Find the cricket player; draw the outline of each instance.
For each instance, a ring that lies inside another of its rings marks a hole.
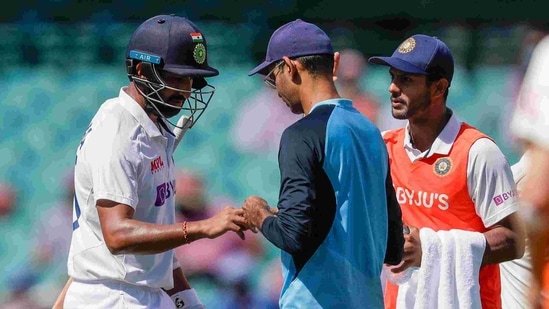
[[[527,230],[532,269],[531,278],[527,278],[529,286],[527,287],[530,309],[549,308],[549,256],[548,252],[549,228],[547,221],[549,213],[549,135],[547,131],[549,127],[549,36],[545,36],[536,46],[530,59],[519,94],[516,110],[511,124],[511,128],[515,135],[523,141],[528,156],[522,188],[519,212]]]
[[[194,125],[212,98],[215,88],[207,83],[205,78],[218,75],[218,71],[208,65],[206,38],[197,26],[188,19],[172,15],[160,15],[151,18],[140,25],[132,35],[126,51],[126,68],[130,83],[121,89],[118,96],[103,103],[89,125],[77,149],[75,172],[75,188],[73,233],[68,262],[68,271],[72,281],[67,287],[64,303],[64,308],[204,308],[198,297],[187,281],[174,255],[174,248],[202,238],[214,238],[228,231],[235,231],[243,238],[244,221],[242,210],[228,207],[209,219],[193,222],[175,223],[175,182],[173,153],[175,138],[167,120],[184,110],[192,121],[189,126]]]
[[[499,263],[521,257],[524,250],[524,236],[518,224],[515,185],[508,161],[493,140],[475,128],[460,120],[446,104],[454,72],[454,60],[451,52],[445,43],[438,38],[423,34],[416,34],[406,39],[398,46],[390,57],[371,57],[368,62],[389,67],[390,80],[388,90],[390,96],[393,118],[407,120],[407,127],[385,132],[384,138],[389,154],[392,179],[402,211],[403,222],[411,227],[404,246],[403,265],[392,269],[396,273],[401,273],[410,266],[427,267],[422,259],[426,247],[420,237],[420,229],[429,228],[435,231],[453,231],[468,236],[461,239],[461,245],[475,247],[467,253],[481,252],[481,256],[475,257],[480,265],[479,275],[466,286],[455,287],[461,291],[467,291],[482,303],[482,308],[501,308]],[[399,291],[399,286],[388,282],[385,294],[385,308],[396,308]],[[434,289],[433,298],[438,297],[438,290]],[[466,271],[473,275],[474,270],[470,267]],[[456,297],[452,302],[462,305]]]

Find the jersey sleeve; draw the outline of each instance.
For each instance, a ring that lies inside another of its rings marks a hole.
[[[109,126],[103,126],[98,134],[95,134],[93,139],[86,143],[86,152],[90,161],[89,170],[92,176],[94,197],[96,202],[101,199],[105,199],[135,208],[138,202],[137,182],[138,176],[137,160],[130,155],[130,152],[137,153],[130,149],[136,145],[128,137],[113,133],[107,134],[108,132],[116,132],[114,127],[112,131],[110,131]]]
[[[523,80],[511,124],[511,129],[515,136],[523,140],[535,143],[545,148],[549,149],[549,118],[549,77],[549,39],[549,35],[541,41],[537,45],[533,53]]]
[[[387,211],[388,215],[388,229],[387,248],[384,260],[385,263],[393,265],[397,265],[401,262],[402,258],[404,242],[402,215],[400,206],[397,200],[395,191],[393,185],[390,169],[390,164],[389,167],[386,178]]]
[[[506,158],[495,143],[491,140],[486,138],[481,138],[470,147],[467,171],[468,189],[471,196],[475,204],[476,211],[486,227],[490,227],[503,219],[509,215],[517,211],[517,204],[516,187],[510,167]]]
[[[313,172],[313,168],[315,160],[314,150],[307,142],[300,137],[299,132],[291,130],[285,130],[281,139],[279,154],[279,162],[281,177],[281,186],[278,206],[279,210],[278,215],[267,218],[264,222],[261,229],[264,236],[276,246],[281,249],[289,253],[294,253],[302,250],[302,246],[306,243],[310,233],[311,217],[307,214],[311,211],[312,205],[312,201],[315,193],[311,179],[314,179]]]
[[[524,178],[525,178],[527,169],[528,161],[528,152],[524,153],[518,162],[511,166],[511,168],[516,185],[519,196],[520,196],[520,193]]]

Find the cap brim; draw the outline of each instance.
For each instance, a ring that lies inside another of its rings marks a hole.
[[[220,75],[218,70],[208,66],[206,66],[199,68],[187,66],[165,66],[161,69],[180,76],[197,77],[210,77]]]
[[[369,63],[381,65],[389,66],[401,71],[414,74],[419,74],[428,75],[428,72],[425,71],[408,62],[398,58],[392,57],[372,57],[368,59]]]
[[[170,66],[168,67],[164,67],[163,70],[181,76],[187,76],[193,78],[193,83],[192,88],[201,89],[207,85],[207,82],[204,77],[211,77],[219,75],[219,71],[217,69],[207,66],[203,68],[198,69],[194,67],[180,66]]]
[[[272,60],[274,61],[265,61],[259,65],[257,66],[248,73],[248,76],[250,76],[254,75],[258,73],[265,75],[268,72],[265,72],[266,68],[276,61],[277,60]]]

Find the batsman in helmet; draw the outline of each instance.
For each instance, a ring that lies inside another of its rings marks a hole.
[[[131,36],[126,53],[126,69],[130,84],[120,89],[118,96],[105,101],[94,116],[77,147],[74,180],[75,190],[72,239],[68,261],[69,280],[56,305],[73,308],[204,308],[195,291],[189,284],[174,255],[174,248],[202,238],[214,238],[232,230],[244,238],[245,221],[241,209],[227,207],[208,219],[199,221],[175,223],[175,172],[173,152],[178,140],[174,131],[183,132],[194,125],[208,106],[216,89],[205,80],[220,73],[208,64],[207,41],[201,30],[187,18],[171,15],[158,15],[142,23]],[[168,120],[183,111],[180,120],[176,125]]]

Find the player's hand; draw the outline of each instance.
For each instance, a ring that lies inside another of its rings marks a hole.
[[[206,226],[205,233],[207,237],[211,239],[216,238],[222,235],[228,231],[233,231],[238,234],[241,239],[245,239],[244,231],[246,230],[247,223],[244,217],[244,210],[228,206],[225,206],[221,211],[212,217],[206,220]]]
[[[409,225],[410,233],[404,235],[405,241],[403,251],[402,264],[396,267],[391,268],[392,273],[399,273],[403,271],[412,266],[419,267],[421,266],[422,251],[420,238],[419,233],[419,229]]]
[[[242,207],[247,222],[250,229],[255,233],[261,226],[264,220],[269,216],[276,215],[272,212],[276,209],[274,208],[270,208],[268,204],[265,200],[260,197],[256,196],[249,196],[245,201]],[[278,213],[278,208],[275,212]]]

